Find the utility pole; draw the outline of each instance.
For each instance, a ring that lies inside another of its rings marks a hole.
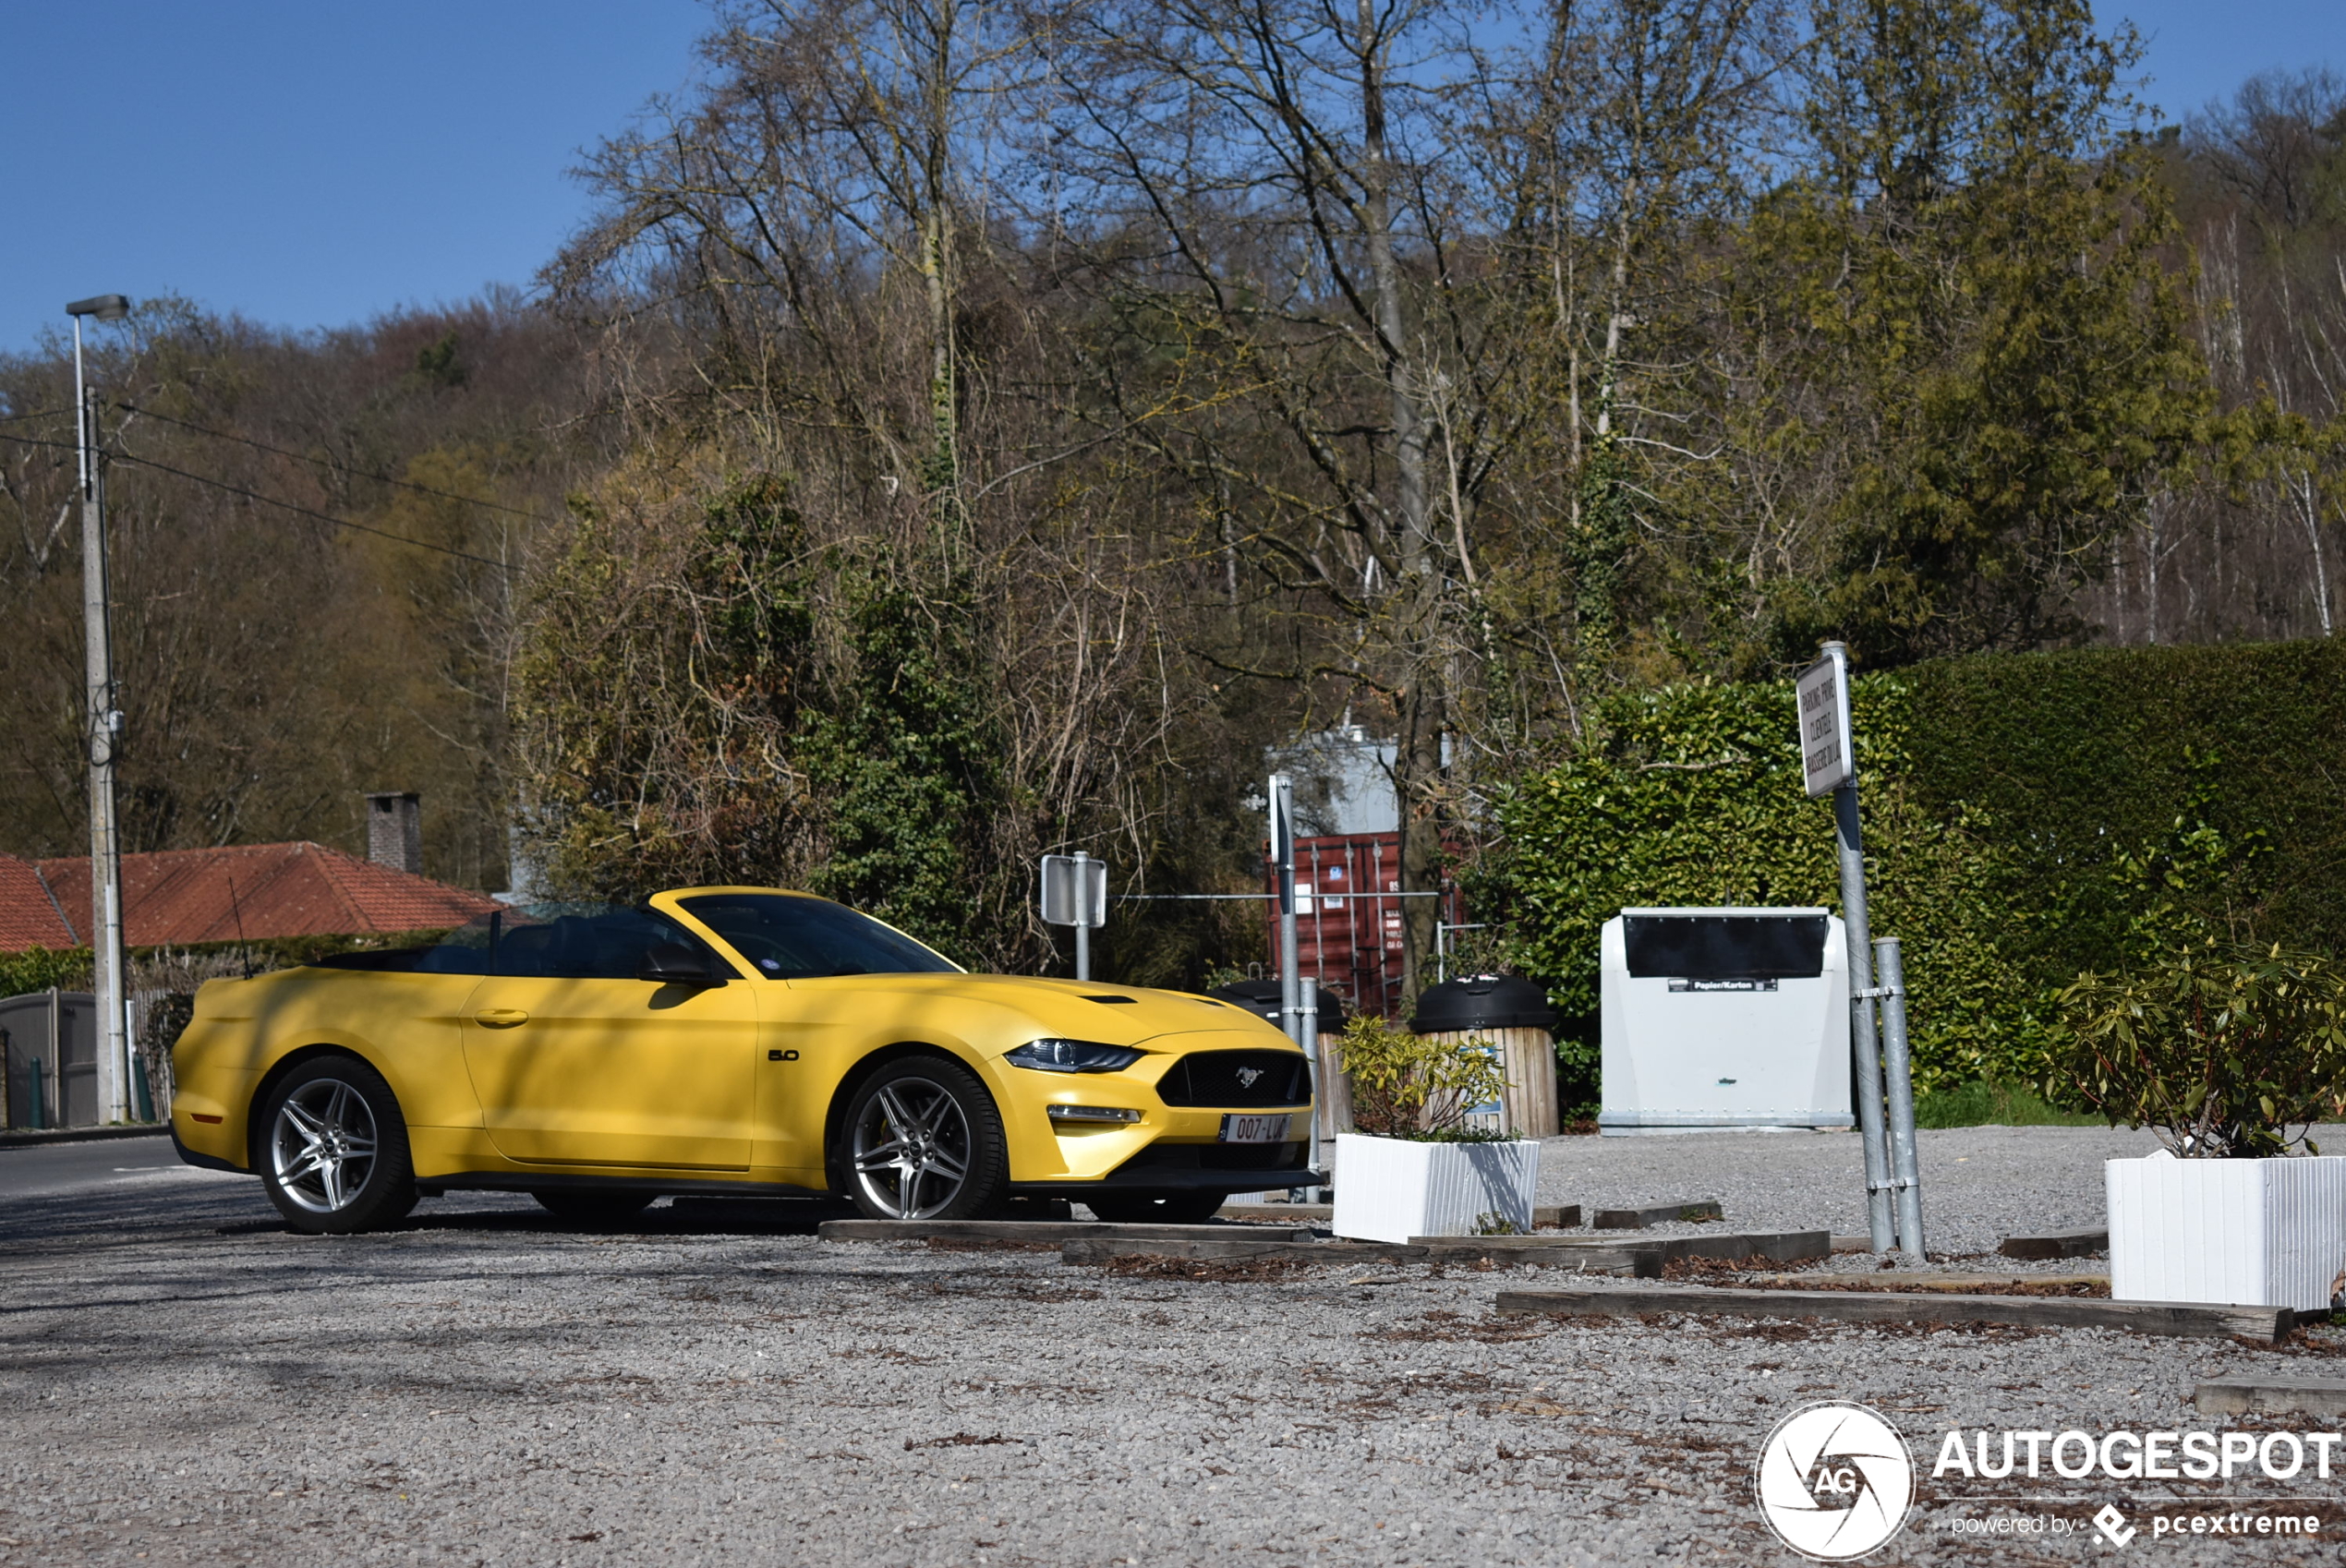
[[[85,728],[90,778],[93,951],[98,1026],[98,1086],[102,1118],[116,1123],[129,1120],[131,1078],[115,767],[123,724],[111,659],[109,573],[98,443],[98,404],[86,384],[81,320],[118,320],[128,315],[129,302],[121,295],[103,295],[67,304],[74,323],[76,394],[82,534],[82,568],[86,663]]]

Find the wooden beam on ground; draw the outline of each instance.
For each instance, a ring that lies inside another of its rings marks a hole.
[[[1825,1232],[1729,1233],[1652,1238],[1621,1238],[1546,1235],[1464,1237],[1410,1236],[1409,1245],[1440,1248],[1469,1247],[1480,1251],[1530,1260],[1538,1255],[1582,1249],[1627,1250],[1652,1257],[1657,1273],[1661,1265],[1694,1257],[1740,1262],[1757,1260],[1789,1262],[1826,1256],[1831,1236]]]
[[[2252,1412],[2298,1412],[2330,1417],[2346,1416],[2346,1381],[2316,1380],[2250,1379],[2200,1382],[2195,1392],[2195,1404],[2202,1414],[2244,1414]]]
[[[1592,1221],[1593,1228],[1602,1230],[1647,1228],[1654,1224],[1674,1222],[1706,1222],[1724,1219],[1723,1206],[1719,1200],[1704,1199],[1651,1204],[1638,1208],[1598,1210]]]
[[[1615,1244],[1660,1248],[1665,1261],[1702,1259],[1746,1262],[1754,1259],[1778,1262],[1792,1262],[1828,1257],[1831,1253],[1831,1233],[1820,1230],[1784,1233],[1714,1233],[1656,1238]]]
[[[1063,1263],[1097,1264],[1118,1258],[1155,1257],[1186,1261],[1232,1261],[1271,1258],[1318,1264],[1370,1260],[1461,1263],[1487,1260],[1510,1266],[1525,1264],[1623,1277],[1659,1277],[1663,1261],[1651,1248],[1512,1248],[1493,1244],[1523,1241],[1523,1237],[1439,1237],[1401,1244],[1350,1241],[1292,1241],[1214,1238],[1155,1242],[1125,1238],[1071,1238],[1061,1247]]]
[[[2109,1234],[2106,1226],[2051,1231],[2034,1235],[2014,1235],[2004,1237],[1999,1248],[2000,1254],[2018,1260],[2041,1260],[2085,1256],[2108,1250]]]
[[[1313,1220],[1323,1222],[1333,1219],[1333,1206],[1325,1204],[1227,1204],[1217,1212],[1220,1219],[1251,1223]],[[1583,1222],[1580,1205],[1538,1206],[1533,1209],[1534,1230],[1580,1227]]]
[[[1983,1323],[2037,1327],[2109,1328],[2155,1334],[2197,1337],[2243,1336],[2271,1343],[2292,1327],[2294,1315],[2286,1309],[2063,1297],[1946,1296],[1915,1293],[1796,1291],[1664,1286],[1656,1288],[1500,1292],[1495,1304],[1499,1312],[1612,1317],[1661,1313],[1856,1323]]]
[[[818,1236],[830,1241],[861,1241],[942,1239],[1055,1245],[1073,1239],[1106,1237],[1167,1242],[1205,1237],[1262,1236],[1307,1241],[1313,1235],[1308,1225],[1240,1227],[1225,1224],[1119,1224],[1100,1222],[990,1220],[932,1221],[850,1219],[826,1222],[818,1227]]]
[[[1747,1283],[1756,1288],[1806,1289],[1811,1282],[1831,1281],[1844,1290],[1965,1294],[1993,1292],[2014,1287],[2038,1287],[2050,1290],[2099,1286],[2106,1290],[2110,1282],[2108,1273],[2043,1274],[1919,1274],[1900,1272],[1856,1275],[1809,1274],[1747,1275]]]

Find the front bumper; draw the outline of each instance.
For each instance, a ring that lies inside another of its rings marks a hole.
[[[1113,1170],[1099,1177],[1013,1182],[1010,1190],[1020,1196],[1079,1197],[1087,1192],[1109,1193],[1139,1190],[1234,1193],[1324,1185],[1327,1176],[1309,1167],[1309,1141],[1261,1146],[1157,1141],[1148,1144]],[[1240,1164],[1231,1156],[1259,1149],[1265,1157],[1261,1164]]]

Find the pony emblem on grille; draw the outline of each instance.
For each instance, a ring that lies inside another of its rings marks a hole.
[[[1263,1069],[1251,1067],[1243,1067],[1237,1069],[1235,1074],[1241,1087],[1252,1088],[1256,1081],[1264,1076]]]

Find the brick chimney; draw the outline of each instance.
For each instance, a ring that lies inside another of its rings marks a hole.
[[[414,874],[422,874],[419,797],[416,792],[381,792],[367,794],[368,852],[369,861]]]

